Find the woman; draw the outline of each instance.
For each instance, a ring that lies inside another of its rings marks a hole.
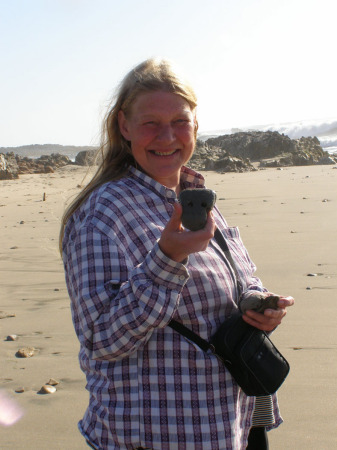
[[[124,79],[104,123],[103,158],[97,174],[66,212],[61,233],[62,252],[75,329],[80,343],[80,365],[87,378],[87,388],[90,394],[89,406],[78,427],[90,446],[97,449],[244,449],[247,445],[256,398],[246,396],[214,355],[206,353],[166,325],[174,318],[183,323],[205,339],[209,339],[229,314],[238,307],[236,287],[219,248],[212,238],[216,227],[220,228],[226,236],[246,290],[266,291],[253,273],[255,269],[239,237],[237,229],[229,228],[216,207],[203,230],[193,232],[184,230],[181,225],[181,208],[176,199],[181,190],[189,187],[204,188],[203,176],[185,167],[193,152],[197,134],[196,97],[190,86],[177,76],[168,62],[149,60],[136,67]],[[281,297],[278,310],[267,310],[264,315],[249,310],[244,317],[247,322],[263,330],[271,331],[280,323],[293,299]],[[273,427],[281,423],[275,397],[272,404]]]

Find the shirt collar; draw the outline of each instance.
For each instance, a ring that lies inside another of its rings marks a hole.
[[[149,176],[145,173],[130,165],[129,170],[129,175],[134,179],[139,182],[143,185],[154,190],[155,190],[165,197],[167,197],[167,192],[170,191],[174,192],[173,190],[164,186]],[[181,176],[180,181],[182,189],[193,188],[204,188],[205,182],[204,177],[199,173],[187,167],[183,166],[181,170]]]

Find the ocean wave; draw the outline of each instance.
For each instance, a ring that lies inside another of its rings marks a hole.
[[[291,138],[297,139],[303,136],[305,137],[312,136],[322,137],[335,136],[337,139],[337,120],[331,120],[329,121],[304,121],[291,123],[279,124],[274,124],[260,127],[266,129],[260,131],[268,131],[266,130],[277,131],[283,133]]]

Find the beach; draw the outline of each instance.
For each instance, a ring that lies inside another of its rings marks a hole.
[[[260,170],[255,172],[222,174],[213,172],[203,172],[207,186],[217,192],[217,205],[230,226],[238,226],[242,237],[251,257],[257,266],[257,274],[272,293],[294,296],[296,303],[289,311],[282,325],[273,333],[272,340],[290,363],[291,372],[278,393],[281,412],[285,423],[269,433],[270,450],[298,449],[315,450],[328,450],[336,448],[337,436],[336,420],[337,376],[337,171],[336,166],[320,165]],[[19,180],[0,181],[0,223],[1,235],[0,268],[0,356],[1,360],[0,389],[17,408],[19,421],[8,426],[0,425],[0,449],[60,449],[79,450],[88,448],[77,428],[77,422],[82,416],[88,403],[88,395],[85,389],[85,378],[80,370],[77,357],[79,346],[72,324],[70,308],[58,246],[60,222],[66,203],[90,178],[84,179],[88,168],[70,165],[49,174],[21,175]],[[56,381],[56,393],[44,394],[39,390],[51,379]],[[28,358],[17,357],[17,351],[23,348],[34,348],[34,355]],[[0,395],[0,410],[7,405]],[[14,340],[7,340],[7,336],[14,336]]]

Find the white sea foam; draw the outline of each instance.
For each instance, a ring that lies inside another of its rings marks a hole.
[[[227,134],[232,134],[241,131],[277,131],[286,135],[293,139],[297,139],[303,137],[316,136],[319,140],[323,149],[331,153],[337,152],[337,119],[330,119],[328,120],[312,120],[275,124],[260,125],[247,127],[216,130],[201,132],[198,136],[201,140],[205,140],[211,137]]]

